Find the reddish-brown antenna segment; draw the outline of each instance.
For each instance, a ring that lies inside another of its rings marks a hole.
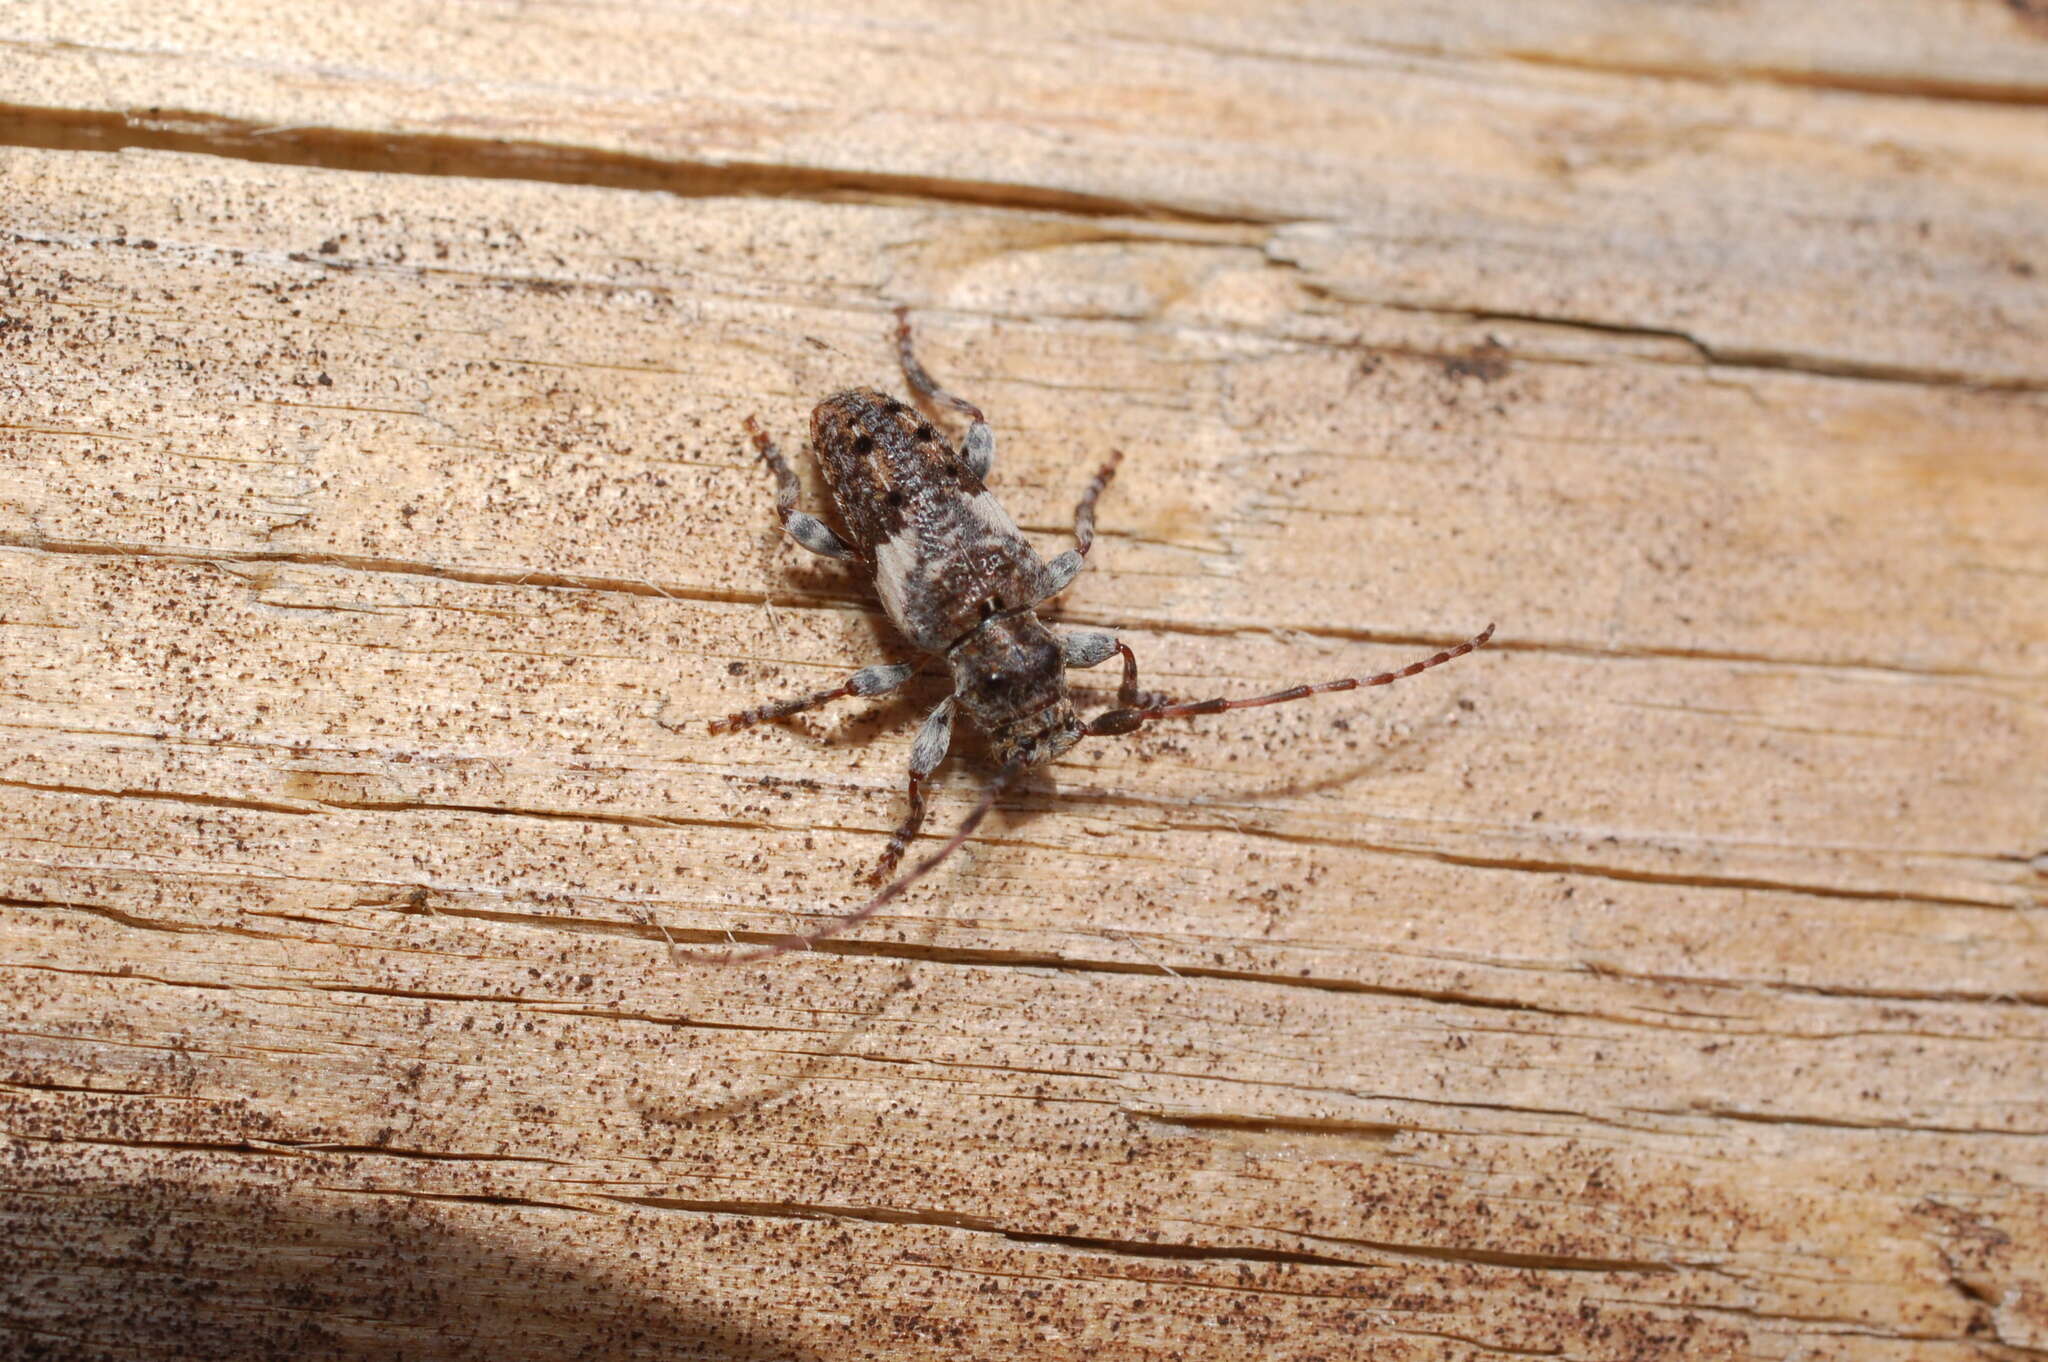
[[[1495,626],[1491,623],[1477,635],[1465,642],[1397,670],[1364,677],[1342,678],[1322,683],[1302,685],[1256,697],[1234,700],[1220,697],[1202,701],[1118,709],[1105,712],[1087,726],[1090,737],[1131,733],[1146,723],[1157,719],[1190,717],[1290,702],[1325,693],[1390,684],[1436,667],[1477,650],[1491,639]]]

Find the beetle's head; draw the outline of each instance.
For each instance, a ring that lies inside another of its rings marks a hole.
[[[1063,655],[1056,637],[1033,615],[1027,613],[991,619],[947,654],[957,701],[987,737],[996,760],[1004,766],[1033,767],[1051,761],[1072,747],[1084,733],[1066,686]]]

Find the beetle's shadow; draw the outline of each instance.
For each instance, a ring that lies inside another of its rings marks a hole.
[[[713,1075],[715,1085],[688,1092],[652,1086],[635,1097],[637,1108],[645,1119],[671,1128],[720,1127],[740,1118],[766,1111],[803,1090],[816,1077],[852,1051],[853,1043],[886,1015],[897,996],[913,991],[917,985],[916,960],[898,960],[893,981],[885,986],[875,984],[872,972],[886,961],[847,960],[829,947],[818,953],[842,961],[847,971],[829,984],[848,1020],[813,1049],[801,1053],[793,1070],[751,1089],[737,1086],[728,1075]],[[707,963],[671,943],[671,962],[689,968]],[[771,957],[758,965],[769,970],[784,967],[788,957]],[[875,994],[871,1006],[857,998],[862,989]],[[726,968],[723,961],[712,961],[710,968]]]
[[[806,553],[771,567],[776,585],[766,594],[772,599],[779,596],[789,605],[857,608],[880,617],[879,606],[857,570],[847,565],[827,565]]]
[[[1338,790],[1411,762],[1419,763],[1424,753],[1456,727],[1463,704],[1384,734],[1355,759],[1317,773],[1304,772],[1299,764],[1272,780],[1229,785],[1214,784],[1181,798],[1142,800],[1101,785],[1074,785],[1068,793],[1069,797],[1172,805],[1178,807],[1243,804],[1258,801],[1300,798]],[[1200,732],[1178,724],[1175,729],[1155,728],[1141,731],[1134,741],[1139,745],[1134,758],[1141,762],[1159,753],[1145,748],[1146,741],[1171,735],[1174,746],[1188,746]],[[1195,722],[1229,722],[1228,715]],[[1312,745],[1313,738],[1302,740],[1304,749]]]

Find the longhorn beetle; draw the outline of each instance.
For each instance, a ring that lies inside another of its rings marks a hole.
[[[865,904],[818,929],[723,959],[750,961],[805,947],[860,924],[945,860],[974,832],[1005,788],[1023,772],[1054,760],[1085,737],[1129,734],[1150,722],[1284,703],[1328,692],[1389,684],[1471,653],[1491,639],[1493,624],[1465,642],[1392,672],[1308,684],[1250,698],[1171,703],[1140,695],[1133,650],[1109,632],[1055,633],[1035,613],[1076,579],[1093,544],[1096,502],[1112,478],[1121,454],[1113,453],[1092,478],[1075,511],[1074,547],[1045,563],[985,484],[994,459],[994,436],[979,407],[941,388],[915,358],[906,308],[897,308],[896,344],[904,375],[919,397],[962,414],[971,423],[957,451],[917,410],[866,387],[843,391],[822,401],[811,414],[811,447],[830,490],[845,537],[800,508],[798,475],[752,416],[744,424],[775,482],[781,525],[796,542],[817,555],[855,563],[870,577],[886,615],[912,646],[947,666],[953,690],[924,721],[911,746],[907,811],[870,878],[883,886]],[[889,879],[925,819],[927,783],[948,753],[956,715],[963,711],[987,737],[1000,772],[944,845],[898,877]],[[921,669],[917,662],[866,666],[837,686],[756,707],[710,723],[712,733],[727,732],[806,711],[845,696],[883,696],[903,686]],[[1118,706],[1084,722],[1077,713],[1063,672],[1097,665],[1115,654],[1123,659]]]

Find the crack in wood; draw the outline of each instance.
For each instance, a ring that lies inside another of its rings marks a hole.
[[[1261,227],[1289,219],[1206,212],[1187,207],[1022,183],[746,161],[690,161],[545,142],[304,125],[279,128],[195,109],[108,110],[0,104],[0,145],[47,150],[106,153],[144,149],[322,169],[400,175],[517,180],[669,194],[687,198],[788,198],[827,202],[921,202],[1097,218],[1126,218],[1183,224]]]
[[[951,1212],[823,1204],[607,1194],[611,1200],[658,1209],[779,1218],[840,1220],[891,1225],[918,1225],[994,1235],[1012,1242],[1067,1248],[1094,1254],[1187,1261],[1271,1263],[1305,1267],[1362,1268],[1384,1264],[1339,1255],[1238,1245],[1216,1246],[1037,1232],[1008,1227],[990,1218]],[[1460,1263],[1522,1271],[1664,1275],[1679,1270],[1669,1263],[1502,1252],[1421,1244],[1305,1234],[1299,1237],[1360,1247],[1406,1260]]]
[[[871,615],[877,612],[871,597],[861,592],[820,592],[793,588],[769,592],[659,584],[647,579],[452,564],[317,551],[239,549],[69,540],[15,530],[0,532],[0,549],[90,558],[149,559],[199,566],[239,563],[288,565],[438,579],[475,585],[581,591],[661,598],[681,603],[757,606]],[[1579,657],[1601,660],[1691,661],[1938,679],[1953,679],[2034,684],[2039,677],[1974,668],[1913,665],[1869,659],[1802,656],[1737,650],[1646,646],[1604,646],[1568,639],[1497,636],[1488,643],[1488,652]],[[1264,636],[1276,631],[1271,623],[1226,620],[1208,623],[1181,618],[1118,615],[1115,620],[1084,610],[1066,610],[1060,616],[1062,624],[1194,637]],[[1284,626],[1287,633],[1340,642],[1431,648],[1462,641],[1463,635],[1337,626],[1305,621]]]
[[[1708,66],[1682,62],[1620,61],[1561,52],[1509,47],[1501,50],[1498,55],[1524,64],[1615,76],[1678,80],[1718,86],[1740,81],[1835,93],[2033,108],[2048,105],[2048,85],[1903,75],[1890,76],[1868,71],[1785,67],[1755,64]]]

